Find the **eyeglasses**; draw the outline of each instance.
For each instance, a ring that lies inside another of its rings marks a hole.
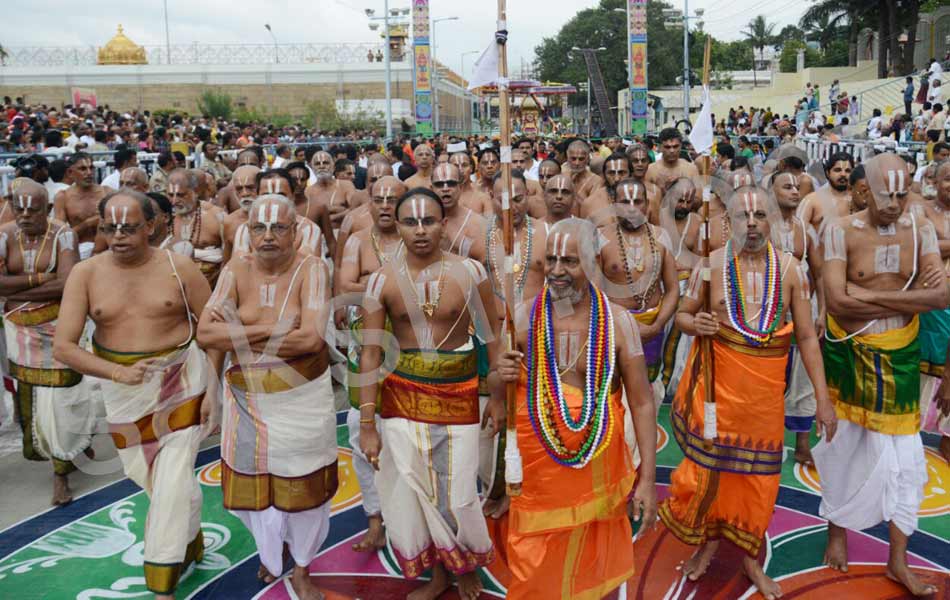
[[[116,224],[112,223],[112,224],[99,225],[99,231],[104,235],[108,237],[112,237],[121,232],[127,235],[134,235],[145,225],[144,223],[132,224],[124,223]]]
[[[249,226],[249,230],[251,234],[258,237],[265,235],[268,229],[277,237],[282,237],[288,234],[293,226],[288,224],[274,223],[267,224],[263,223],[255,223]]]
[[[453,180],[445,180],[443,181],[433,182],[433,188],[454,188],[459,185],[459,181]]]

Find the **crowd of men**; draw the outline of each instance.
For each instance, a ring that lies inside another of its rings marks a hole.
[[[907,551],[927,477],[920,426],[942,435],[939,451],[950,461],[950,385],[942,386],[950,331],[950,162],[935,163],[930,176],[936,195],[926,200],[907,160],[886,152],[857,165],[850,154],[832,153],[814,176],[802,150],[782,144],[762,159],[718,143],[714,162],[689,155],[677,130],[665,129],[654,145],[569,138],[547,145],[525,137],[508,150],[467,140],[373,148],[354,158],[355,146],[290,150],[271,165],[253,143],[225,161],[214,136],[203,141],[201,168],[189,169],[165,152],[150,179],[135,163],[135,152],[120,154],[115,189],[96,181],[91,156],[81,151],[68,155],[67,186],[51,194],[37,168],[21,170],[0,210],[0,277],[6,349],[27,458],[53,461],[55,505],[71,501],[68,473],[88,460],[97,403],[101,403],[126,474],[150,494],[144,551],[146,583],[157,598],[170,598],[189,563],[202,560],[201,491],[192,469],[200,442],[220,428],[224,505],[241,519],[258,543],[261,581],[274,581],[292,558],[291,585],[300,599],[322,598],[307,570],[328,535],[330,502],[338,486],[335,387],[343,386],[350,404],[347,421],[368,529],[353,550],[372,553],[389,543],[406,578],[432,574],[409,598],[434,600],[455,583],[462,598],[475,599],[483,586],[475,571],[503,555],[512,573],[509,598],[600,598],[634,575],[632,523],[647,531],[660,519],[679,540],[699,547],[682,568],[691,581],[703,576],[723,539],[743,549],[742,571],[766,599],[782,596],[758,560],[778,494],[786,431],[796,432],[795,462],[816,465],[822,481],[821,515],[830,522],[825,561],[830,569],[848,570],[847,531],[889,522],[891,551],[886,574],[917,596],[935,591],[908,568]],[[672,476],[669,499],[656,502],[657,407],[670,401],[673,434],[685,457]],[[513,168],[510,188],[500,173],[509,156]],[[511,240],[503,229],[510,209]]]

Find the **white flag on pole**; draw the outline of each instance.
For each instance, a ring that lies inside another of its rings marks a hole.
[[[472,77],[469,83],[468,90],[470,91],[480,87],[493,85],[497,82],[498,76],[499,55],[498,44],[493,38],[491,43],[483,52],[474,64]]]
[[[689,136],[689,140],[696,152],[702,154],[708,152],[712,147],[714,138],[711,117],[711,101],[708,86],[703,87],[702,107],[694,122]]]

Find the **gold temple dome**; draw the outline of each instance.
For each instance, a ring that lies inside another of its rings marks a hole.
[[[125,35],[121,24],[120,24],[116,35],[104,46],[100,48],[98,52],[97,63],[101,65],[117,65],[140,64],[147,64],[146,54],[144,48],[136,44]]]

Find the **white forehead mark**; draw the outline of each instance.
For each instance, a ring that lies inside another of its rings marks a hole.
[[[558,250],[559,242],[561,234],[559,232],[555,232],[553,236],[553,244],[554,252],[555,256],[558,256]]]
[[[899,170],[890,170],[887,172],[888,176],[888,191],[890,194],[901,193],[905,192],[905,171],[901,169]]]
[[[254,179],[250,176],[246,176],[242,181],[243,186],[248,186],[252,184],[252,179]]]
[[[115,206],[111,206],[113,207],[110,207],[111,213],[111,215],[113,223],[118,223],[119,221],[118,220],[116,211]]]
[[[259,222],[263,223],[265,222],[266,214],[266,206],[262,204],[263,205],[259,206],[258,219]]]
[[[570,236],[570,233],[565,233],[562,238],[561,243],[560,257],[566,257],[566,251],[568,240]]]
[[[267,179],[266,182],[267,192],[268,194],[272,194],[276,193],[274,189],[274,183],[276,183],[277,182],[273,179]]]
[[[392,185],[385,186],[384,184],[382,191],[382,202],[383,206],[387,206],[390,204],[390,200],[393,196],[393,190]]]
[[[128,206],[124,206],[122,209],[122,217],[121,224],[124,225],[128,222],[127,221]]]
[[[18,203],[21,209],[30,209],[32,206],[32,195],[19,195],[18,198]]]
[[[169,183],[168,187],[170,193],[175,194],[179,193],[181,189],[181,185],[177,184]]]
[[[272,224],[277,223],[278,219],[279,207],[276,203],[271,205],[270,216],[270,223]]]
[[[636,184],[631,185],[626,185],[622,186],[623,192],[623,199],[628,201],[633,202],[636,194]]]

